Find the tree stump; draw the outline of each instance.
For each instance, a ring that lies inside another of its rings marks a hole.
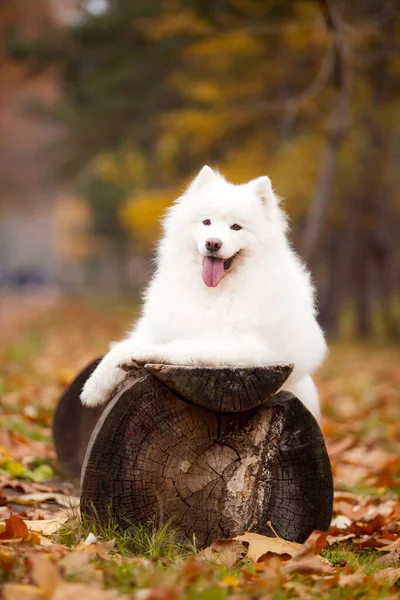
[[[268,535],[275,535],[268,524],[269,520],[279,536],[302,543],[314,529],[325,530],[329,527],[332,511],[333,490],[331,469],[323,437],[316,420],[298,399],[288,392],[276,393],[293,369],[289,364],[254,369],[190,367],[159,365],[145,365],[146,375],[134,381],[130,380],[108,405],[101,416],[91,437],[82,470],[81,510],[104,523],[112,519],[125,528],[132,524],[150,522],[158,526],[170,520],[184,538],[196,535],[197,543],[202,547],[217,538],[227,538],[249,530]]]
[[[80,372],[63,394],[57,406],[53,420],[53,439],[59,464],[63,474],[72,480],[79,480],[88,443],[93,430],[104,410],[105,405],[94,408],[87,408],[81,404],[80,395],[83,385],[100,362],[101,357],[95,359]]]

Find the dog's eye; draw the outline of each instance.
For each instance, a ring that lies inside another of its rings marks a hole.
[[[211,220],[207,219],[202,222],[204,224],[202,225],[209,226],[211,225]]]
[[[242,229],[242,227],[241,226],[237,224],[233,224],[231,227],[232,230],[238,231]]]

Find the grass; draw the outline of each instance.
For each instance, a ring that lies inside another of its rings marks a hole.
[[[233,595],[238,598],[254,598],[263,597],[269,600],[290,600],[301,597],[306,598],[307,589],[311,590],[313,585],[313,577],[295,575],[291,580],[293,588],[283,589],[278,577],[275,587],[269,585],[268,595],[263,595],[265,574],[256,572],[252,563],[245,558],[241,563],[231,567],[220,565],[205,565],[199,570],[191,572],[191,561],[197,551],[195,543],[188,540],[184,543],[177,541],[177,531],[169,523],[158,529],[152,525],[131,526],[123,532],[114,522],[103,526],[75,514],[70,520],[54,537],[54,541],[72,548],[91,533],[95,535],[99,541],[115,541],[111,558],[105,562],[97,558],[92,559],[100,562],[104,575],[104,585],[106,589],[115,589],[124,595],[155,587],[165,591],[166,599],[170,597],[166,590],[184,587],[179,596],[181,600],[216,599],[226,599]],[[324,549],[322,555],[332,566],[350,573],[362,569],[367,576],[377,573],[381,567],[378,562],[383,555],[375,550],[361,549],[357,551],[347,542]],[[327,600],[371,600],[388,598],[392,587],[385,585],[366,581],[362,586],[331,587],[318,596]],[[187,579],[191,579],[189,587]]]
[[[377,561],[383,556],[375,550],[366,550],[362,549],[356,552],[351,544],[346,543],[329,548],[323,549],[322,556],[333,566],[344,567],[348,566],[355,570],[360,568],[364,568],[367,574],[371,574],[379,570],[379,565],[376,565]]]
[[[40,427],[41,426],[32,427],[32,425],[19,415],[11,414],[0,418],[0,426],[3,431],[9,431],[19,435],[29,440],[36,441],[51,442],[51,434],[48,428]]]
[[[68,521],[54,536],[55,542],[72,548],[92,534],[100,541],[114,541],[114,547],[116,552],[124,557],[142,556],[150,560],[163,559],[171,560],[188,556],[197,552],[195,541],[178,541],[178,531],[169,522],[158,528],[152,524],[126,524],[126,529],[122,529],[117,523],[111,520],[105,525],[100,524],[99,520],[72,513]]]

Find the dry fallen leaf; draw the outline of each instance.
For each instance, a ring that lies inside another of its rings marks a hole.
[[[34,533],[36,539],[36,536],[38,540],[37,544],[43,547],[52,547],[53,549],[56,547],[61,548],[59,547],[66,549],[66,547],[56,543],[52,541],[47,537],[36,532]]]
[[[17,516],[11,513],[9,517],[5,521],[5,527],[4,531],[0,531],[0,539],[5,540],[21,539],[22,540],[29,539],[30,533],[26,525],[24,520]]]
[[[333,569],[330,564],[318,555],[324,547],[327,534],[315,530],[303,544],[296,544],[291,555],[287,553],[274,553],[270,551],[260,557],[256,564],[256,570],[263,570],[270,567],[270,560],[279,560],[282,564],[282,573],[289,575],[295,573],[302,574],[325,575],[332,573]],[[284,549],[285,545],[277,542],[287,542],[279,538],[272,538],[276,545],[278,550]],[[294,545],[293,541],[288,543]]]
[[[302,544],[300,549],[296,554],[296,558],[301,558],[305,556],[313,555],[317,555],[321,553],[325,546],[326,539],[329,532],[313,531],[309,536],[306,541]]]
[[[68,516],[65,516],[52,519],[28,520],[23,520],[29,530],[40,533],[46,536],[51,535],[57,532],[64,524],[68,520]]]
[[[34,581],[39,588],[42,594],[46,598],[52,598],[54,592],[60,581],[60,578],[57,567],[53,564],[47,556],[43,555],[35,555],[31,557],[32,567],[32,576]]]
[[[400,548],[398,548],[394,550],[383,556],[378,560],[377,560],[375,564],[381,568],[392,567],[396,567],[400,565]]]
[[[384,547],[379,548],[380,551],[384,551],[391,552],[400,549],[400,537],[388,545],[382,546]]]
[[[353,573],[340,573],[339,576],[338,583],[340,587],[358,587],[362,585],[365,581],[367,577],[365,573],[364,568],[360,568]]]
[[[61,487],[53,485],[49,485],[32,482],[24,481],[13,478],[7,475],[0,475],[0,488],[9,488],[21,493],[49,492],[56,493],[62,493],[66,492],[65,487]]]
[[[311,591],[310,587],[297,581],[288,581],[283,585],[284,589],[288,591],[293,593],[293,597],[300,600],[314,600],[315,598],[314,594]],[[271,596],[267,599],[270,600]]]
[[[43,594],[41,592],[37,587],[30,585],[11,583],[4,583],[2,592],[4,600],[44,600]]]
[[[110,552],[114,548],[115,544],[115,540],[103,541],[98,542],[98,541],[87,544],[86,540],[80,542],[74,549],[75,551],[84,552],[88,554],[96,554],[100,556],[104,556]]]
[[[126,600],[128,596],[119,594],[118,592],[111,590],[104,590],[92,585],[73,583],[62,583],[56,590],[51,600],[119,600]]]
[[[74,578],[86,583],[93,583],[97,581],[100,584],[103,578],[102,572],[91,562],[91,556],[85,553],[70,551],[58,564],[62,569],[65,576]]]
[[[327,532],[313,531],[305,542],[301,545],[299,549],[284,566],[284,572],[288,574],[297,573],[321,575],[326,575],[332,573],[333,569],[329,563],[319,556],[319,555],[325,546],[327,536]]]
[[[400,568],[395,568],[389,567],[379,571],[373,574],[372,577],[376,582],[383,585],[392,586],[400,577]]]
[[[15,562],[17,560],[18,556],[14,549],[10,548],[6,545],[0,544],[0,565],[6,572],[10,570]]]
[[[273,537],[264,536],[259,534],[247,532],[232,539],[248,544],[247,558],[250,558],[253,562],[257,562],[263,559],[264,555],[271,553],[281,555],[286,554],[292,557],[303,546],[295,542],[288,541],[278,537]]]
[[[283,563],[288,561],[292,558],[289,554],[285,553],[281,554],[277,554],[273,552],[267,552],[261,556],[259,560],[255,564],[255,569],[258,571],[263,571],[268,567],[270,567],[272,561],[278,561],[279,563]]]
[[[22,505],[27,505],[38,504],[46,502],[54,502],[64,507],[69,508],[75,507],[79,506],[80,502],[80,498],[75,496],[60,494],[62,493],[42,492],[38,492],[30,494],[23,494],[15,498],[13,498],[13,502]]]
[[[328,545],[331,546],[335,544],[341,543],[348,540],[353,539],[356,535],[351,533],[352,534],[336,535],[328,535],[326,539]]]
[[[302,574],[307,574],[326,575],[333,572],[333,568],[328,562],[323,560],[320,556],[314,555],[309,555],[298,558],[295,556],[284,565],[284,572],[289,575],[293,573]]]
[[[198,558],[215,562],[215,563],[227,566],[233,566],[239,558],[243,557],[246,553],[246,549],[244,548],[243,544],[232,539],[228,539],[226,540],[216,540],[209,546],[201,551],[197,554]]]
[[[239,556],[245,555],[244,545],[247,549],[247,557],[256,564],[256,570],[263,570],[270,565],[271,560],[276,559],[280,562],[285,562],[285,569],[286,573],[296,572],[324,574],[331,572],[331,567],[318,556],[325,544],[327,533],[313,532],[304,544],[288,541],[278,537],[270,537],[255,533],[246,532],[242,535],[236,537],[231,540],[218,540],[199,553],[200,557],[230,566],[234,565],[237,561]],[[237,546],[238,542],[243,546]]]
[[[4,596],[5,600],[78,600],[82,599],[89,600],[125,600],[127,596],[123,596],[116,592],[109,590],[104,590],[95,582],[90,585],[79,583],[66,583],[60,576],[57,567],[50,561],[48,557],[41,555],[31,556],[32,568],[32,576],[36,586],[31,585],[7,584],[4,588]]]

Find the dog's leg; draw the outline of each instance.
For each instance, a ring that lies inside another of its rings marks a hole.
[[[320,409],[320,404],[318,392],[312,377],[308,375],[295,382],[291,382],[291,377],[282,387],[282,389],[293,393],[308,409],[319,422],[321,416]]]
[[[128,361],[120,363],[123,369],[129,369],[137,363],[142,364],[147,362],[171,364],[207,366],[255,366],[277,361],[265,343],[255,339],[246,337],[239,340],[216,340],[211,338],[196,340],[177,340],[168,343],[155,345],[149,350],[141,349],[130,357]]]
[[[138,344],[130,338],[121,342],[114,344],[112,348],[99,364],[91,376],[86,382],[80,396],[82,403],[87,406],[96,406],[105,403],[110,397],[119,384],[124,380],[127,375],[125,371],[118,367],[121,364],[131,362],[132,357],[138,354]]]

